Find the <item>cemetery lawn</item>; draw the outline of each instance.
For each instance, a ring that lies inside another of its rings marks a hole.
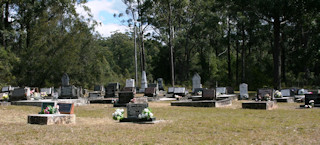
[[[39,113],[40,107],[18,106],[0,106],[0,143],[3,144],[319,144],[320,140],[320,109],[295,109],[301,104],[295,103],[288,104],[282,103],[278,103],[278,108],[274,110],[255,110],[241,109],[241,102],[234,101],[232,107],[222,108],[170,107],[170,102],[150,102],[149,105],[153,111],[158,120],[164,120],[156,124],[144,124],[122,123],[112,120],[111,114],[115,111],[111,104],[93,104],[86,106],[75,106],[76,124],[72,125],[51,125],[51,126],[27,124],[27,115]]]

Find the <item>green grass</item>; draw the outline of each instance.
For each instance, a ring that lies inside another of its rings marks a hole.
[[[279,104],[277,109],[268,111],[264,110],[253,110],[241,109],[241,102],[233,102],[233,106],[226,108],[207,108],[185,107],[173,107],[168,102],[158,103],[148,103],[158,120],[164,120],[156,124],[144,124],[122,123],[112,120],[111,114],[116,110],[110,105],[105,105],[99,104],[77,107],[74,109],[77,116],[75,125],[56,125],[48,126],[27,124],[27,115],[36,113],[41,109],[38,107],[14,106],[4,107],[0,106],[0,143],[3,144],[319,144],[320,140],[320,109],[295,109],[300,105],[296,103],[286,104]]]

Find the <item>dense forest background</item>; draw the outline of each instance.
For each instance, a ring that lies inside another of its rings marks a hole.
[[[249,89],[253,90],[262,87],[284,88],[293,86],[314,88],[320,86],[320,4],[318,0],[163,0],[122,0],[128,7],[125,13],[115,16],[121,19],[123,15],[127,15],[131,18],[123,21],[132,28],[130,33],[116,33],[107,38],[101,37],[94,29],[95,25],[100,25],[91,18],[86,18],[76,13],[75,6],[87,2],[83,0],[1,0],[0,7],[0,86],[8,85],[19,86],[34,86],[41,87],[60,86],[62,73],[68,73],[72,84],[92,89],[95,84],[105,85],[111,82],[119,82],[124,84],[126,78],[135,78],[135,62],[134,47],[136,38],[138,81],[140,81],[142,69],[147,72],[148,81],[152,82],[158,78],[163,78],[167,86],[176,85],[191,87],[191,78],[195,73],[199,73],[204,87],[227,86],[232,86],[237,89],[240,83],[244,82],[249,84]],[[174,69],[174,74],[172,78],[172,62]]]

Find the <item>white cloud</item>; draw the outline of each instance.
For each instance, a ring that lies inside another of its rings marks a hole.
[[[124,33],[130,30],[128,28],[127,26],[124,26],[116,24],[103,24],[102,22],[102,24],[96,27],[96,31],[97,31],[104,37],[108,37],[112,35],[112,33],[113,35],[115,31]]]
[[[102,23],[107,19],[106,16],[101,15],[102,12],[106,13],[109,17],[113,17],[113,14],[118,14],[126,8],[124,7],[121,11],[121,8],[119,11],[119,7],[123,7],[119,4],[123,3],[119,0],[114,0],[110,1],[106,0],[92,0],[90,1],[89,1],[85,4],[83,4],[89,8],[90,8],[93,19],[97,21],[99,23],[101,23],[101,25],[96,26],[96,31],[97,31],[104,37],[108,37],[115,31],[121,32],[125,32],[129,29],[128,28],[127,26],[120,25],[111,21],[112,22]],[[83,7],[79,5],[79,6],[76,7],[77,14],[78,13],[86,18],[90,18],[89,17],[87,13],[83,8]],[[115,18],[114,19],[113,21],[120,21]]]

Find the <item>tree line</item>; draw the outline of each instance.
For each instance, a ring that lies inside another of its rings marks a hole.
[[[270,87],[278,89],[285,87],[318,87],[320,79],[320,65],[319,61],[320,49],[320,15],[319,11],[320,5],[316,0],[248,0],[244,1],[240,0],[122,0],[127,6],[126,14],[131,17],[124,22],[129,25],[132,31],[127,33],[115,33],[109,37],[105,38],[96,33],[94,27],[99,24],[91,18],[85,18],[76,13],[75,7],[86,2],[85,0],[30,0],[26,1],[12,0],[5,0],[0,2],[1,9],[0,38],[0,86],[9,85],[48,87],[49,86],[60,86],[62,73],[69,73],[71,84],[92,88],[97,84],[105,85],[110,82],[119,82],[124,84],[126,78],[136,78],[140,79],[141,71],[146,70],[149,82],[162,77],[167,85],[191,86],[191,79],[194,73],[199,73],[204,87],[231,86],[238,88],[239,83],[248,83],[251,90],[262,87]],[[137,60],[137,72],[136,74],[135,60]],[[135,45],[137,54],[135,59]],[[91,12],[84,6],[88,13]]]

